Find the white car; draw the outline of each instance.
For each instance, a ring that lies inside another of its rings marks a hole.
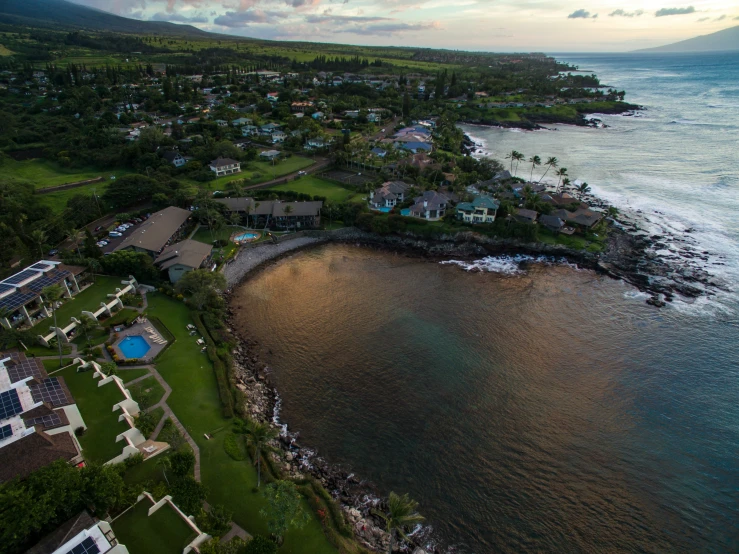
[[[108,241],[104,240],[101,240],[97,243],[103,246],[105,246],[109,244]]]
[[[110,233],[109,231],[109,236],[115,238],[122,237],[123,235],[119,232],[115,231],[111,231]]]

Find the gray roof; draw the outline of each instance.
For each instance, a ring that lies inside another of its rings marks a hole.
[[[573,212],[569,212],[563,209],[556,210],[551,214],[569,223],[581,225],[587,227],[591,227],[597,223],[603,216],[603,214],[586,208],[581,208]]]
[[[187,220],[192,213],[187,210],[175,207],[169,207],[153,214],[145,221],[136,228],[121,243],[115,250],[120,250],[133,247],[143,249],[152,252],[159,252],[167,243],[176,232]]]
[[[297,202],[285,202],[275,201],[273,207],[272,215],[275,217],[282,217],[286,215],[284,210],[287,206],[291,206],[291,211],[290,216],[316,216],[320,214],[320,211],[323,205],[323,201]]]
[[[437,210],[441,209],[442,205],[445,205],[449,203],[448,197],[435,191],[425,191],[422,196],[417,197],[414,199],[415,203],[411,210],[414,213],[421,213],[428,210]],[[428,204],[424,207],[424,200]]]
[[[249,213],[253,215],[270,215],[274,217],[284,217],[284,208],[288,205],[292,206],[292,210],[290,216],[318,216],[323,205],[323,201],[309,201],[287,202],[276,200],[267,200],[255,201],[253,198],[245,197],[239,198],[221,198],[216,200],[226,206],[229,211],[235,211],[246,212],[248,207]]]
[[[215,168],[238,164],[241,162],[228,158],[219,158],[209,163],[211,167],[217,167]]]
[[[204,261],[212,253],[212,246],[198,241],[188,239],[183,241],[178,242],[166,247],[156,259],[154,263],[160,267],[160,269],[165,270],[172,266],[179,264],[195,269],[199,268]]]
[[[564,225],[564,221],[558,217],[554,215],[541,215],[539,218],[539,223],[547,227],[552,228],[559,229]]]
[[[530,222],[532,223],[536,221],[538,214],[536,211],[524,209],[518,209],[513,217],[521,221]]]

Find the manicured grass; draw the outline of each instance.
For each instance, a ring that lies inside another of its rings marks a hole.
[[[223,190],[229,190],[229,182],[242,179],[248,181],[248,185],[256,184],[268,181],[306,168],[314,164],[313,160],[299,156],[294,156],[278,162],[273,167],[271,162],[263,161],[253,161],[242,164],[242,172],[218,178],[212,181],[201,183],[187,179],[186,182],[200,187],[204,187],[212,191]]]
[[[99,345],[105,342],[110,337],[110,331],[106,328],[100,327],[89,332],[89,345],[94,346]],[[87,347],[88,343],[88,337],[83,333],[79,333],[71,342],[83,348]]]
[[[5,159],[0,166],[5,177],[27,180],[31,182],[38,188],[44,188],[101,177],[105,179],[98,186],[109,181],[111,176],[120,177],[131,172],[127,170],[102,171],[92,168],[66,168],[47,160],[37,158],[28,160],[18,161],[11,159]]]
[[[180,554],[190,541],[195,538],[195,533],[169,505],[164,505],[149,517],[148,512],[152,502],[145,498],[114,521],[112,527],[120,543],[126,546],[130,554]]]
[[[294,181],[272,187],[268,190],[291,191],[307,194],[311,196],[322,196],[333,202],[345,202],[356,195],[356,192],[342,187],[337,184],[317,177],[310,176],[306,176]]]
[[[109,300],[107,295],[114,293],[116,287],[121,287],[121,278],[105,276],[97,276],[95,283],[80,293],[70,299],[66,299],[63,305],[58,308],[56,312],[57,321],[60,326],[65,326],[70,323],[71,317],[80,317],[82,311],[94,311],[100,307],[100,303]],[[34,332],[43,333],[47,333],[48,327],[53,326],[53,318],[49,317],[36,324],[33,328]]]
[[[72,363],[73,359],[71,358],[62,358],[62,364],[60,367],[58,357],[55,359],[46,359],[41,361],[47,373],[50,373],[59,370],[61,366],[62,368]]]
[[[94,379],[92,371],[77,373],[77,366],[72,366],[56,374],[63,377],[76,402],[82,416],[88,428],[84,435],[79,438],[85,459],[94,462],[103,463],[121,454],[125,441],[115,442],[116,436],[130,428],[125,421],[118,422],[121,411],[112,412],[113,406],[125,398],[115,383],[111,382],[99,387],[99,379]]]
[[[45,357],[46,356],[58,356],[58,349],[56,346],[52,348],[47,348],[39,344],[34,344],[32,345],[26,345],[29,349],[24,351],[27,356]],[[71,353],[71,346],[63,343],[62,347],[62,351],[63,355]],[[19,350],[23,351],[21,347],[19,345]]]
[[[163,453],[128,469],[123,476],[124,482],[129,485],[134,484],[140,484],[152,487],[152,488],[160,482],[167,484],[161,467],[157,466],[158,461],[171,455],[174,452],[170,449]],[[171,473],[167,473],[168,478],[172,478]]]
[[[212,245],[215,240],[229,240],[233,233],[239,231],[243,231],[247,228],[240,226],[233,226],[229,225],[213,231],[205,227],[200,227],[192,237],[192,239],[203,243]]]
[[[150,313],[159,317],[170,329],[178,341],[157,360],[157,368],[173,390],[167,402],[200,448],[202,482],[209,490],[208,503],[213,504],[222,504],[234,511],[234,520],[249,532],[268,535],[265,519],[258,513],[264,506],[264,498],[251,492],[256,485],[256,470],[250,463],[233,461],[226,453],[222,443],[226,433],[215,431],[231,427],[231,422],[222,417],[215,376],[209,358],[200,349],[185,327],[192,320],[186,305],[159,293],[148,295]],[[280,552],[294,554],[302,553],[335,554],[337,550],[327,541],[316,515],[312,515],[310,523],[301,530],[288,532]],[[205,432],[215,436],[210,440],[204,439]],[[304,508],[310,512],[307,502]]]
[[[140,313],[136,310],[131,308],[124,308],[117,312],[111,317],[101,322],[105,327],[109,327],[117,325],[136,317]]]
[[[77,195],[90,196],[95,194],[98,198],[103,194],[110,184],[111,180],[89,184],[78,187],[39,195],[38,198],[42,204],[50,207],[53,211],[58,213],[63,211],[66,207],[69,199]],[[103,215],[101,210],[98,215]]]
[[[150,373],[149,369],[143,368],[137,368],[129,369],[119,368],[117,375],[124,383],[126,383]]]
[[[127,387],[132,396],[133,400],[140,404],[142,399],[148,395],[148,405],[151,406],[157,404],[161,399],[165,393],[164,389],[154,376],[151,376],[128,387]]]

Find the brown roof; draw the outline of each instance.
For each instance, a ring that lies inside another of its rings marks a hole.
[[[67,521],[28,550],[24,554],[52,554],[69,540],[84,530],[88,529],[94,525],[96,521],[86,510]]]
[[[152,252],[159,252],[167,243],[176,232],[187,220],[191,214],[188,210],[175,207],[169,207],[151,215],[148,219],[138,226],[131,234],[127,236],[115,250],[119,250],[133,247],[143,249]]]
[[[40,426],[36,426],[36,431],[22,438],[9,443],[0,449],[0,484],[16,478],[23,479],[35,471],[58,460],[70,461],[80,454],[70,434],[65,432],[54,435],[49,435],[42,431]]]
[[[160,267],[160,269],[165,270],[174,265],[179,264],[196,269],[200,267],[203,262],[212,253],[212,246],[198,241],[188,239],[173,244],[165,248],[162,252],[156,259],[154,263]]]
[[[518,209],[513,217],[517,220],[526,223],[533,223],[536,221],[538,214],[536,211],[525,209]]]

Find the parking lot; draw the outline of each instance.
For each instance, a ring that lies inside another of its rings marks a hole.
[[[97,241],[102,240],[106,241],[107,245],[99,245],[101,249],[104,253],[108,253],[113,252],[118,245],[142,223],[146,219],[140,218],[136,218],[123,223],[129,227],[123,230],[115,226],[115,222],[111,223],[107,226],[97,226],[91,230],[93,235]],[[110,236],[109,232],[115,232],[121,235],[120,237]]]

